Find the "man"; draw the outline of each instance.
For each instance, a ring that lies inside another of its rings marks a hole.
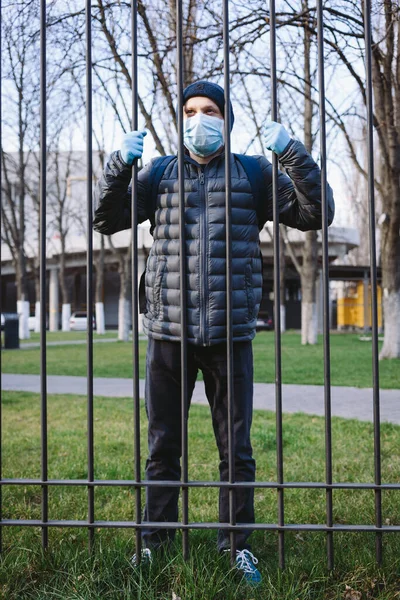
[[[183,92],[185,161],[185,213],[187,296],[187,378],[189,403],[198,371],[202,371],[220,458],[220,479],[228,480],[228,444],[226,338],[226,291],[224,93],[221,87],[213,83],[203,81],[189,85]],[[143,324],[148,340],[145,399],[149,423],[148,434],[149,456],[145,467],[148,480],[179,480],[181,451],[180,320],[178,168],[175,156],[166,166],[156,192],[155,207],[152,198],[152,183],[155,177],[155,164],[152,160],[138,175],[138,221],[152,220],[154,241],[147,261],[146,276],[146,307]],[[263,156],[254,157],[251,162],[263,179],[261,194],[263,219],[257,207],[254,188],[239,156],[231,155],[232,218],[232,287],[235,466],[236,481],[254,482],[255,467],[250,440],[253,398],[253,370],[252,345],[262,293],[262,260],[259,248],[259,230],[272,216],[272,166]],[[277,154],[288,175],[279,174],[278,200],[281,223],[304,230],[321,228],[321,199],[320,170],[301,143],[291,139],[282,125],[270,121],[265,128],[265,146]],[[112,154],[99,184],[99,203],[93,224],[96,230],[107,235],[130,227],[131,192],[129,186],[132,162],[142,156],[144,132],[135,131],[124,136],[121,150]],[[147,491],[144,522],[178,521],[178,488],[150,487]],[[236,533],[237,554],[236,565],[250,583],[258,583],[261,577],[248,544],[250,529]],[[248,488],[236,492],[236,523],[254,523],[254,489]],[[174,531],[148,527],[143,533],[144,548],[143,558],[151,559],[151,551],[174,537]],[[220,522],[229,522],[228,490],[221,488],[219,510]],[[220,529],[218,536],[218,551],[229,550],[229,533]],[[328,188],[329,222],[333,219],[334,207],[332,193]],[[230,105],[232,126],[235,117]]]

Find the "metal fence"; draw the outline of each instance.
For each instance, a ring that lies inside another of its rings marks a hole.
[[[161,485],[180,488],[182,492],[182,521],[175,523],[155,523],[156,528],[182,529],[183,553],[187,559],[189,548],[189,530],[222,528],[230,531],[232,557],[235,551],[235,532],[241,529],[276,531],[279,539],[279,563],[282,568],[285,562],[284,540],[286,531],[326,532],[327,541],[327,561],[329,570],[334,566],[334,532],[373,532],[376,536],[376,560],[382,562],[382,533],[387,532],[400,532],[400,526],[382,525],[382,490],[400,490],[400,484],[381,484],[379,373],[378,368],[378,339],[373,156],[373,131],[371,77],[371,30],[370,1],[364,0],[367,95],[368,163],[368,186],[370,218],[370,272],[372,295],[374,462],[375,468],[374,481],[369,483],[342,483],[333,481],[332,470],[329,287],[325,112],[324,53],[324,16],[322,0],[317,0],[318,39],[319,102],[323,223],[322,230],[324,313],[323,325],[324,339],[325,457],[325,482],[285,482],[283,450],[280,298],[279,227],[277,196],[278,159],[273,152],[273,176],[275,348],[276,428],[276,481],[245,482],[246,487],[275,489],[277,493],[277,523],[235,523],[234,500],[235,489],[245,485],[235,481],[234,457],[232,344],[231,199],[230,142],[229,1],[223,0],[223,24],[226,156],[225,163],[226,195],[227,289],[227,334],[229,461],[229,482],[190,481],[188,477],[187,383],[186,378],[187,356],[187,339],[182,335],[181,350],[182,477],[180,481],[164,481]],[[88,247],[87,252],[87,449],[88,471],[87,480],[48,479],[46,356],[46,313],[41,310],[41,479],[1,479],[0,494],[3,486],[41,486],[41,520],[0,519],[1,527],[24,526],[41,528],[43,548],[48,547],[48,527],[88,527],[89,549],[93,546],[96,528],[128,528],[136,531],[136,551],[140,553],[142,521],[141,489],[161,483],[141,479],[139,396],[139,360],[138,267],[137,252],[132,252],[133,344],[134,478],[130,480],[95,480],[94,475],[93,385],[92,196],[92,108],[91,7],[90,0],[86,0],[87,210]],[[184,200],[183,89],[183,28],[182,1],[176,1],[178,85],[178,147],[180,238],[181,331],[186,332],[186,302]],[[40,0],[41,133],[41,179],[40,198],[41,248],[40,295],[41,307],[46,305],[46,0]],[[368,525],[335,524],[333,516],[333,490],[373,490],[375,495],[375,523]],[[285,524],[285,490],[294,488],[308,490],[317,489],[326,491],[326,524]],[[203,487],[220,488],[225,486],[229,489],[229,523],[189,522],[189,489]],[[101,486],[116,487],[135,487],[135,521],[98,521],[95,514],[95,490]],[[48,515],[48,498],[49,486],[86,486],[88,507],[87,520],[49,520]],[[131,12],[132,42],[132,129],[138,129],[137,84],[137,4],[132,2]],[[270,55],[272,94],[272,119],[277,121],[276,25],[274,0],[270,0]],[[137,249],[137,164],[132,166],[132,215],[133,249]]]

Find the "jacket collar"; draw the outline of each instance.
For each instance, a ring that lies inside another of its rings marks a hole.
[[[185,148],[184,159],[185,162],[192,164],[197,167],[204,167],[204,168],[214,164],[218,161],[222,159],[225,159],[225,147],[223,147],[222,151],[212,159],[209,163],[205,164],[201,164],[196,161],[190,157],[189,151]]]

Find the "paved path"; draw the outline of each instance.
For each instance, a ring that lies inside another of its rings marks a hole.
[[[332,387],[332,415],[348,418],[354,418],[365,421],[372,421],[373,415],[372,405],[373,401],[373,389],[362,389],[350,387]],[[307,385],[292,385],[284,384],[282,387],[283,411],[287,413],[300,412],[324,416],[324,390],[323,386]],[[133,392],[132,380],[119,378],[94,378],[94,394],[99,396],[116,397],[131,397]],[[48,376],[47,381],[48,394],[86,394],[86,378],[70,376]],[[400,390],[380,390],[381,414],[381,420],[400,424]],[[10,390],[40,392],[40,376],[36,375],[2,374],[2,390]],[[261,409],[275,410],[275,389],[273,384],[254,383],[254,408]],[[193,396],[193,403],[206,404],[203,382],[197,381]],[[144,396],[144,381],[140,380],[140,395]]]

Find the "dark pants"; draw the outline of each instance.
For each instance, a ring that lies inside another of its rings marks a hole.
[[[181,453],[181,386],[180,343],[149,339],[146,366],[146,408],[149,422],[148,429],[149,456],[146,465],[146,479],[151,480],[179,480],[181,473],[180,463]],[[187,344],[187,376],[189,405],[191,399],[198,371],[202,371],[208,400],[211,410],[213,427],[220,458],[220,481],[228,481],[228,417],[226,344],[202,347]],[[255,467],[250,440],[253,398],[253,363],[251,342],[233,343],[234,415],[234,432],[235,480],[254,482],[255,478]],[[178,506],[179,488],[164,487],[147,487],[144,522],[178,521]],[[236,523],[254,523],[254,489],[248,488],[235,491]],[[150,528],[143,530],[144,545],[154,548],[174,537],[175,531]],[[219,522],[229,522],[229,491],[221,487],[219,501]],[[237,532],[236,543],[238,549],[248,548],[247,539],[252,530]],[[218,547],[220,551],[230,546],[229,533],[220,529],[218,533]]]

